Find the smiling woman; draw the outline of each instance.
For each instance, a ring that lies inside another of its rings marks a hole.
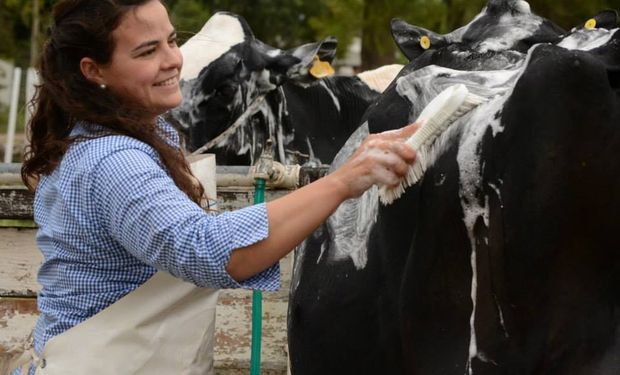
[[[362,143],[360,152],[330,175],[272,202],[218,215],[204,212],[205,190],[191,172],[180,147],[177,133],[160,115],[182,102],[178,81],[183,63],[166,9],[159,0],[61,0],[54,8],[54,25],[38,64],[41,83],[35,97],[35,111],[30,124],[30,145],[22,169],[22,179],[35,191],[34,218],[38,226],[37,245],[45,257],[37,278],[43,287],[37,299],[40,315],[34,333],[34,350],[28,351],[13,367],[24,365],[29,373],[45,374],[212,374],[213,313],[217,293],[212,288],[240,288],[273,290],[279,287],[278,260],[286,255],[329,216],[342,201],[358,196],[374,184],[393,185],[403,176],[416,153],[403,142],[417,127],[412,126],[393,132],[371,136]]]

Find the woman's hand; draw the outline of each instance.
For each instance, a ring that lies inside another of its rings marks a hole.
[[[407,173],[409,167],[415,160],[415,151],[404,142],[421,126],[417,122],[400,129],[369,135],[347,162],[329,176],[339,181],[347,198],[355,198],[362,194],[373,185],[379,185],[396,186]]]

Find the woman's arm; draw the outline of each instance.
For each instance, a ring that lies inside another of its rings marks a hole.
[[[238,281],[244,280],[266,269],[285,256],[323,223],[328,217],[345,200],[359,196],[374,184],[387,185],[397,185],[415,159],[415,151],[403,142],[419,128],[418,124],[413,124],[398,130],[370,135],[347,162],[332,174],[274,201],[267,203],[269,226],[269,236],[265,239],[249,246],[233,251],[226,269],[232,278]]]

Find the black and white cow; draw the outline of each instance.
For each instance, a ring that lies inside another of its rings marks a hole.
[[[620,374],[620,101],[620,41],[615,13],[613,22],[591,22],[568,33],[530,12],[527,2],[515,0],[490,0],[484,10],[468,25],[448,35],[437,35],[398,21],[393,24],[395,38],[413,60],[365,115],[367,120],[334,160],[333,168],[343,163],[367,133],[402,127],[414,120],[424,107],[440,90],[459,82],[488,100],[460,119],[438,138],[432,151],[434,162],[421,180],[390,206],[380,205],[375,187],[359,199],[346,202],[298,252],[289,305],[289,348],[293,375],[318,374],[546,374]],[[415,50],[423,42],[424,50]]]
[[[335,76],[326,78],[320,64],[329,66],[335,55],[336,41],[333,37],[286,51],[271,47],[256,39],[246,21],[240,16],[225,12],[219,12],[209,19],[201,31],[180,47],[185,60],[182,75],[183,104],[170,114],[188,135],[188,149],[192,151],[209,144],[205,152],[215,153],[218,164],[237,165],[251,165],[257,160],[267,139],[274,141],[277,160],[291,164],[328,164],[348,138],[359,126],[362,115],[370,103],[394,78],[402,66],[389,66],[354,77]]]

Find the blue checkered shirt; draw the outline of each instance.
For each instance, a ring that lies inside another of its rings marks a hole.
[[[67,151],[60,164],[50,175],[42,177],[35,193],[34,216],[39,228],[36,239],[45,259],[37,277],[43,287],[38,297],[40,316],[34,332],[35,349],[39,354],[48,340],[99,312],[144,283],[159,269],[200,286],[215,288],[244,288],[275,290],[280,286],[278,264],[241,283],[234,281],[225,270],[233,250],[253,244],[269,236],[265,204],[216,215],[208,214],[177,188],[153,148],[133,138],[119,135],[109,135],[76,142]],[[101,135],[105,129],[91,124],[77,123],[72,135]],[[157,127],[170,141],[178,146],[178,136],[172,127],[160,119]]]

